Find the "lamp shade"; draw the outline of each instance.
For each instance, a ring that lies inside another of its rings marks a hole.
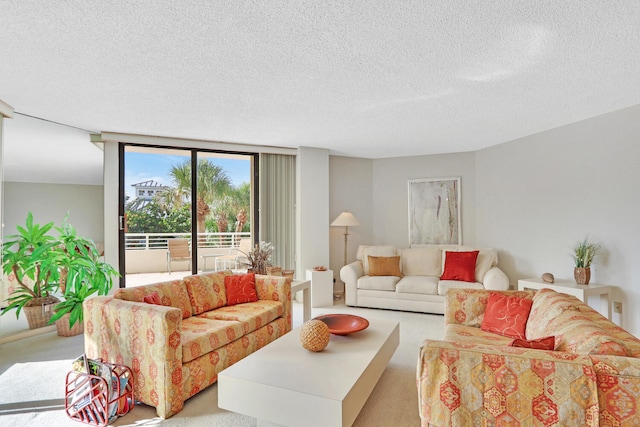
[[[360,223],[353,214],[347,211],[344,211],[329,225],[334,226],[340,226],[349,227],[360,226]]]

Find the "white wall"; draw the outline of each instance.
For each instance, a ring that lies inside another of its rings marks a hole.
[[[53,221],[56,225],[60,225],[68,211],[69,215],[68,221],[76,230],[79,235],[90,238],[96,242],[104,242],[104,235],[102,219],[103,215],[103,187],[94,185],[53,184],[4,182],[4,209],[3,216],[4,224],[3,235],[16,234],[16,225],[24,226],[28,211],[33,213],[34,222],[42,224]]]
[[[572,244],[588,234],[603,245],[603,255],[592,268],[592,282],[615,285],[618,289],[615,299],[624,303],[622,319],[613,317],[632,333],[640,336],[640,312],[633,307],[640,302],[640,172],[640,106],[635,106],[476,152],[476,203],[476,232],[478,244],[498,248],[500,263],[514,285],[519,278],[538,277],[545,272],[551,272],[558,278],[573,279]]]
[[[362,226],[349,228],[347,259],[347,263],[354,261],[359,244],[371,244],[373,233],[373,190],[372,173],[373,161],[369,159],[357,159],[345,157],[331,156],[329,160],[329,205],[330,219],[329,223],[334,221],[341,213],[346,210],[352,213],[360,222]],[[344,227],[329,227],[330,245],[330,267],[336,280],[339,280],[339,271],[342,266],[344,258]]]
[[[386,243],[405,248],[409,246],[408,211],[408,181],[412,179],[460,177],[461,197],[461,215],[462,243],[473,245],[475,240],[475,178],[474,153],[461,153],[440,155],[407,157],[373,160],[373,203],[372,208],[374,213],[373,232],[373,243]]]

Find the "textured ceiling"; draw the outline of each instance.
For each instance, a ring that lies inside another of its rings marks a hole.
[[[60,2],[0,0],[0,98],[18,112],[96,132],[107,131],[291,147],[306,146],[328,148],[332,154],[376,158],[475,150],[640,103],[640,1],[453,1],[449,0],[251,1],[158,0],[134,1],[73,0]]]

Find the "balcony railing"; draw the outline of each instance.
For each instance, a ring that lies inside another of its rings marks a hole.
[[[125,250],[132,250],[168,249],[168,239],[180,238],[189,240],[191,247],[191,233],[125,233]],[[251,232],[226,232],[224,233],[198,233],[198,248],[205,248],[228,249],[239,246],[240,239],[245,238],[251,238]]]
[[[167,241],[171,239],[181,238],[189,240],[191,250],[193,249],[190,233],[125,233],[125,267],[127,274],[169,272],[169,267],[167,257],[168,246]],[[205,257],[213,255],[228,255],[232,253],[231,248],[239,248],[241,238],[250,238],[252,234],[248,232],[242,233],[230,232],[226,233],[198,233],[198,260],[197,271],[215,268],[215,259],[209,259],[209,264],[206,264]],[[189,264],[184,261],[173,261],[173,270],[189,270]]]

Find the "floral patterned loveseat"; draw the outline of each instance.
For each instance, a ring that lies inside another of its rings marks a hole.
[[[538,343],[554,336],[553,350],[513,347],[514,338],[481,330],[491,291],[455,289],[447,293],[445,316],[445,332],[443,341],[426,340],[421,347],[417,371],[420,416],[423,426],[503,425],[516,426],[640,426],[640,341],[575,297],[545,289],[538,291],[493,291],[500,294],[532,300],[526,327],[526,340],[518,340],[521,345],[536,347]]]
[[[255,289],[258,301],[229,305],[224,278],[233,275],[229,270],[188,276],[183,279],[117,290],[113,296],[91,298],[84,302],[84,325],[85,351],[88,357],[125,365],[132,369],[135,383],[134,398],[155,408],[160,417],[167,418],[182,410],[184,401],[217,381],[217,375],[222,370],[291,330],[291,283],[284,277],[255,275]]]

